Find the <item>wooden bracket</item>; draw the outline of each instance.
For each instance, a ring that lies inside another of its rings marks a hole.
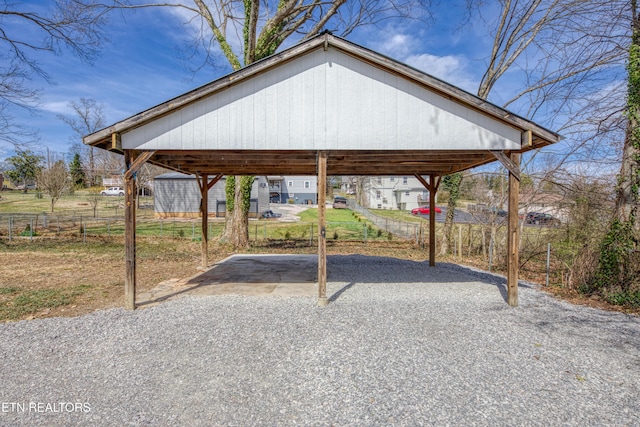
[[[207,185],[207,189],[209,190],[225,175],[221,174],[217,174]]]
[[[206,189],[207,191],[211,189],[224,175],[222,174],[218,174],[209,182],[206,185]],[[201,193],[204,193],[203,182],[202,178],[200,177],[204,174],[196,174],[197,183]]]
[[[533,139],[531,130],[525,130],[521,135],[521,149],[527,148],[531,146],[532,146],[532,139]]]
[[[122,153],[123,152],[120,134],[116,133],[112,133],[111,136],[111,145],[108,149],[108,151],[114,151]]]
[[[520,181],[520,167],[509,158],[504,152],[491,150],[491,152],[502,164],[515,178],[516,180]]]
[[[131,179],[135,173],[137,173],[147,160],[149,160],[155,153],[155,151],[145,151],[135,158],[135,159],[131,164],[126,172],[125,171],[124,177],[125,181]]]
[[[419,180],[424,187],[428,189],[429,192],[437,192],[438,189],[441,181],[441,177],[439,176],[438,175],[434,183],[431,183],[425,180],[421,175],[417,174],[413,175]]]

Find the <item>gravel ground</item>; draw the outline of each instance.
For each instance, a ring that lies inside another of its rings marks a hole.
[[[248,297],[232,296],[186,297],[151,308],[128,312],[121,309],[102,311],[76,318],[53,318],[0,325],[0,425],[51,426],[88,425],[96,426],[361,425],[509,425],[640,426],[640,318],[562,303],[526,284],[520,286],[520,307],[511,309],[505,302],[504,279],[447,263],[430,269],[426,263],[361,256],[330,256],[328,261],[330,306],[318,308],[314,297]]]

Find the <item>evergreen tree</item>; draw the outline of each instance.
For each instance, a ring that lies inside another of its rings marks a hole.
[[[81,188],[85,187],[86,178],[85,174],[79,153],[75,153],[73,159],[69,165],[69,171],[72,181],[72,185],[76,188]]]

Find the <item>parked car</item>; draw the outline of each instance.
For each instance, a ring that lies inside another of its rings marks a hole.
[[[263,212],[262,213],[260,218],[263,219],[278,218],[282,216],[283,215],[279,213],[275,213],[271,210],[267,210]]]
[[[484,209],[483,208],[483,213],[487,214],[488,215],[495,215],[501,217],[506,217],[507,215],[507,211],[500,209],[496,207],[488,207]]]
[[[412,209],[411,213],[414,215],[429,215],[430,213],[430,207],[428,206],[423,206],[416,208]],[[436,214],[438,214],[442,213],[442,209],[436,206],[434,210],[435,210]]]
[[[347,200],[345,197],[337,196],[334,198],[333,207],[335,209],[346,209],[347,207]]]
[[[122,187],[110,187],[100,192],[101,195],[112,196],[123,196],[125,195],[124,191]]]
[[[526,214],[525,222],[526,224],[545,225],[550,225],[555,226],[560,225],[560,220],[547,213],[530,212]]]

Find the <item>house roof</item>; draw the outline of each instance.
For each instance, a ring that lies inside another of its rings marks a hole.
[[[332,175],[374,175],[447,174],[495,161],[492,151],[523,152],[558,142],[559,135],[434,77],[329,33],[324,33],[290,48],[85,137],[86,144],[116,151],[126,150],[154,151],[148,162],[186,173],[273,175],[311,175],[316,173],[317,151],[328,151],[327,174]]]

